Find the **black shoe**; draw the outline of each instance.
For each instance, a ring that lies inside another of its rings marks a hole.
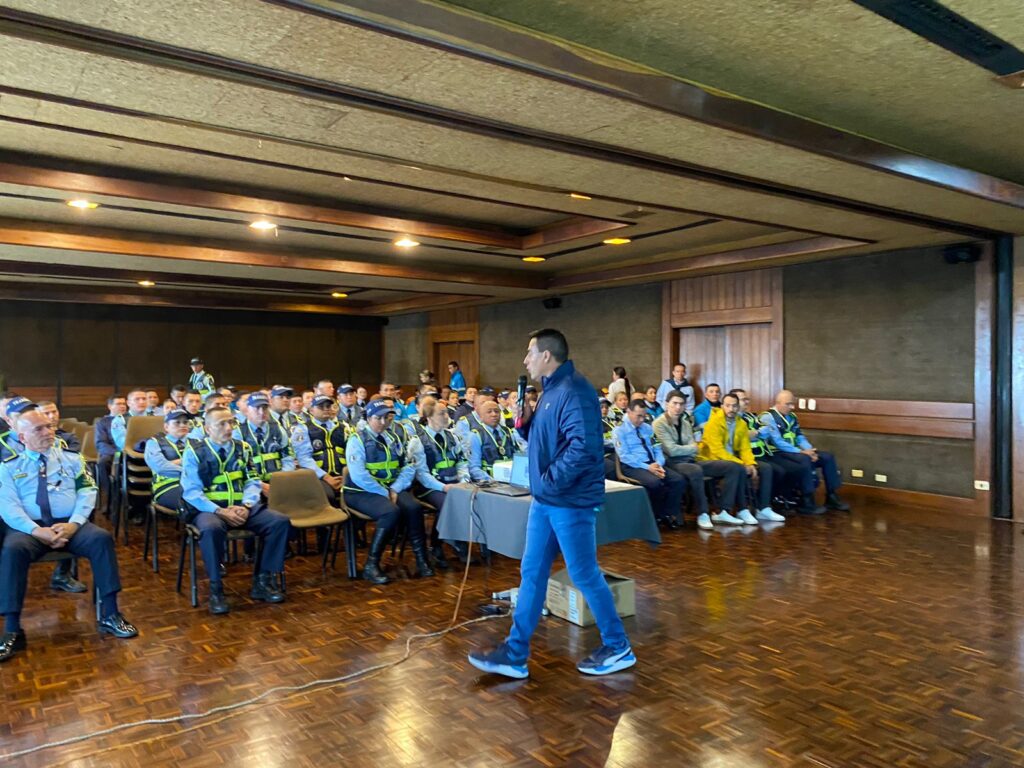
[[[678,530],[684,527],[684,525],[682,521],[673,517],[667,519],[666,523],[669,529],[673,531]]]
[[[6,632],[0,635],[0,662],[7,661],[19,651],[24,650],[27,646],[26,634],[20,629],[15,632]]]
[[[285,594],[277,588],[271,575],[268,571],[258,574],[256,584],[251,592],[252,599],[273,603],[278,603],[283,602],[286,598]]]
[[[225,563],[218,563],[218,574],[222,579],[227,573],[227,568]]]
[[[430,554],[436,567],[441,570],[447,570],[451,567],[444,553],[443,545],[439,543],[431,548]]]
[[[834,493],[827,494],[826,503],[827,509],[838,511],[850,511],[850,505],[844,502]]]
[[[216,585],[211,585],[209,600],[209,612],[213,615],[220,615],[227,614],[230,610],[230,606],[224,594],[222,585],[218,584]]]
[[[102,634],[111,634],[119,638],[130,638],[138,635],[138,631],[133,625],[129,623],[121,613],[117,612],[100,619],[97,624],[98,631]]]
[[[390,581],[389,577],[380,570],[378,560],[368,559],[366,564],[362,570],[361,576],[365,580],[369,581],[374,584],[381,585],[389,583]]]
[[[68,572],[58,570],[54,572],[49,586],[53,589],[73,593],[83,593],[89,590],[83,582],[76,579]]]
[[[801,504],[797,509],[797,513],[801,515],[817,516],[825,513],[825,508],[815,505],[813,502],[809,504]]]
[[[416,567],[418,576],[424,578],[434,577],[436,574],[430,564],[425,552],[422,554],[415,554]]]

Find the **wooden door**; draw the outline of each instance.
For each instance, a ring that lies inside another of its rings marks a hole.
[[[771,405],[775,397],[774,386],[780,377],[775,369],[776,359],[773,349],[772,323],[751,323],[747,324],[684,328],[678,330],[679,358],[687,363],[689,380],[694,387],[698,402],[703,400],[703,388],[710,383],[719,383],[724,394],[734,387],[747,390],[751,398],[751,409],[761,411]]]
[[[433,364],[440,385],[448,384],[449,378],[447,367],[448,362],[453,360],[458,361],[468,386],[479,386],[478,378],[476,348],[475,341],[448,341],[434,343]]]

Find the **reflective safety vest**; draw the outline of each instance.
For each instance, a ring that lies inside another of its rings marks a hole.
[[[427,466],[432,475],[442,484],[458,483],[458,474],[457,465],[463,458],[460,442],[456,436],[447,429],[432,436],[420,425],[416,425],[416,432],[423,446]]]
[[[189,440],[187,449],[194,452],[198,461],[200,482],[205,496],[220,507],[236,506],[242,503],[244,486],[248,481],[260,479],[260,475],[253,461],[252,450],[245,442],[233,439],[223,448],[226,452],[225,458],[221,460],[216,446],[207,438],[203,440]]]
[[[755,438],[751,436],[750,441],[751,449],[754,457],[758,459],[770,456],[775,452],[775,449],[759,436]],[[762,425],[757,416],[752,413],[746,412],[739,414],[750,431],[755,431],[760,429]]]
[[[157,444],[165,458],[169,461],[173,461],[181,459],[183,451],[186,446],[186,439],[182,438],[179,447],[167,437],[166,433],[154,435]],[[180,476],[164,476],[154,473],[152,477],[152,491],[153,501],[159,503],[160,497],[172,489],[180,486]]]
[[[289,410],[280,416],[278,420],[285,428],[289,435],[296,426],[308,424],[310,420],[309,415],[304,411],[297,414]]]
[[[254,463],[263,481],[269,481],[271,473],[281,471],[283,459],[292,455],[292,449],[287,436],[282,427],[271,419],[263,427],[264,432],[262,443],[257,439],[256,430],[248,421],[244,421],[239,428],[242,439],[252,450]]]
[[[608,418],[602,418],[603,431],[604,456],[610,456],[614,454],[614,450],[613,431],[616,425]]]
[[[782,439],[796,447],[798,437],[800,434],[800,427],[796,416],[792,415],[788,418],[780,413],[773,407],[766,412],[771,415],[778,427],[781,434]]]
[[[510,428],[514,428],[515,415],[512,410],[506,409],[501,409],[501,415],[504,425]]]
[[[345,445],[350,434],[350,429],[345,423],[338,423],[329,432],[312,418],[304,425],[308,431],[312,452],[312,457],[318,466],[328,474],[335,476],[342,476],[346,464],[345,451]]]
[[[403,424],[396,421],[386,430],[386,434],[390,435],[398,444],[404,454],[410,435]]]
[[[13,431],[8,429],[0,433],[0,461],[6,461],[20,454],[23,449],[20,443],[17,439]]]
[[[214,381],[213,376],[204,370],[199,372],[193,372],[190,378],[190,388],[196,390],[204,399],[206,395],[213,391],[214,385]]]
[[[491,431],[481,424],[477,427],[471,426],[473,432],[477,434],[481,442],[481,468],[486,472],[490,473],[494,463],[503,460],[509,460],[513,458],[516,447],[515,440],[511,430],[500,423]]]
[[[616,406],[611,406],[609,410],[608,419],[615,427],[622,423],[626,412]]]
[[[405,462],[405,450],[395,435],[388,430],[378,435],[368,428],[357,431],[358,439],[362,442],[365,454],[365,468],[381,485],[388,487],[397,479]],[[366,492],[354,483],[345,486],[346,491]]]

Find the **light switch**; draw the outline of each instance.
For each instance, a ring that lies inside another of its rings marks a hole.
[[[806,408],[807,403],[805,398],[799,398],[798,401],[798,408],[802,410]]]
[[[864,478],[864,471],[861,469],[851,469],[851,476],[855,478]]]
[[[808,410],[812,411],[816,410],[816,400],[814,399],[809,399],[807,404]]]
[[[887,483],[887,475],[881,474],[875,474],[874,477],[875,482],[882,483]]]

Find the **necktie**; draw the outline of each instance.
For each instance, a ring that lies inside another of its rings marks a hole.
[[[641,444],[645,452],[648,459],[648,463],[652,464],[655,463],[655,458],[644,437],[638,431],[637,434]]]
[[[221,447],[217,450],[221,463],[225,462],[227,458],[227,453],[225,448]]]
[[[53,525],[53,520],[47,486],[47,457],[43,454],[40,458],[36,497],[36,501],[41,513],[41,520],[43,527],[49,527]]]
[[[262,444],[264,435],[263,427],[257,427],[255,434],[258,443]]]

